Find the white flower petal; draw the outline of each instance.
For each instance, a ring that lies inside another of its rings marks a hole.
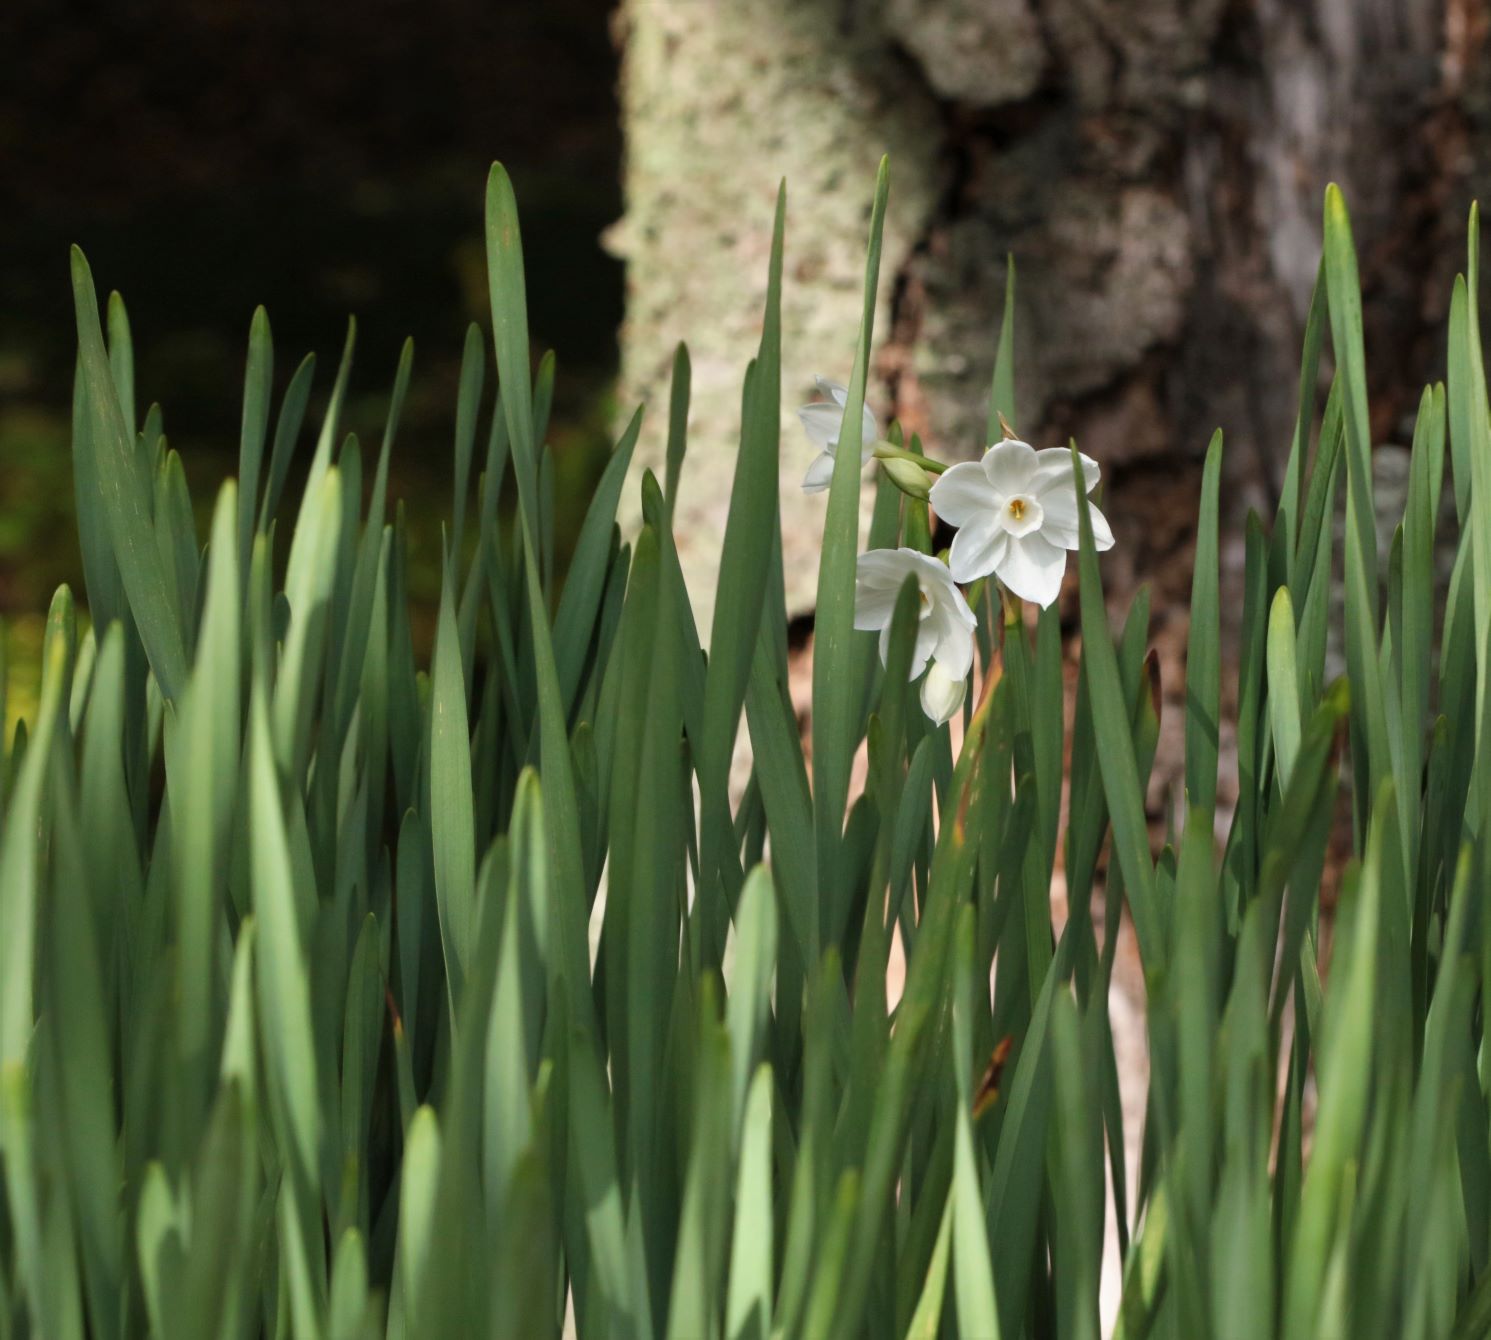
[[[802,482],[802,490],[807,493],[823,492],[830,486],[834,465],[834,456],[826,450],[812,460]]]
[[[916,566],[909,559],[921,556],[908,549],[897,549],[875,549],[866,551],[858,556],[856,568],[856,580],[861,583],[875,583],[886,587],[894,593]]]
[[[965,678],[972,665],[974,645],[973,625],[964,623],[960,614],[952,609],[950,605],[939,606],[933,617],[937,624],[937,639],[934,655],[949,673]],[[966,602],[962,602],[960,594],[960,602],[966,611]]]
[[[1052,490],[1044,494],[1041,500],[1045,515],[1041,533],[1053,543],[1070,550],[1079,549],[1079,522],[1075,486],[1065,490]],[[1113,547],[1114,538],[1106,519],[1097,507],[1089,502],[1089,507],[1096,549],[1102,551]]]
[[[817,376],[816,382],[821,393],[829,399],[802,406],[797,412],[809,439],[816,445],[831,452],[835,449],[842,434],[844,412],[848,395],[846,387]],[[861,430],[861,456],[863,462],[868,462],[873,452],[873,445],[880,437],[878,421],[867,403],[862,409]]]
[[[937,632],[930,619],[924,618],[919,622],[908,679],[913,681],[921,674],[928,661],[932,656],[937,645]]]
[[[920,692],[921,705],[927,716],[940,725],[952,718],[962,706],[967,688],[966,676],[956,676],[945,669],[940,660],[934,660],[928,670]]]
[[[1036,453],[1030,445],[1017,439],[1009,439],[995,444],[986,451],[980,462],[988,481],[1001,496],[1030,491],[1028,484],[1036,468]]]
[[[977,619],[960,589],[953,583],[949,571],[950,599],[944,607],[949,619],[949,627],[955,621],[971,634],[977,628]]]
[[[1051,605],[1059,595],[1066,564],[1066,552],[1037,533],[1016,539],[1010,538],[1005,552],[996,570],[999,579],[1014,595],[1044,607]]]
[[[934,653],[951,673],[967,673],[972,664],[975,618],[944,563],[910,548],[871,550],[858,558],[856,576],[855,628],[865,631],[880,630],[879,646],[882,662],[886,659],[895,606],[906,578],[914,575],[922,598],[909,678],[918,678]]]
[[[1104,551],[1112,548],[1115,542],[1111,528],[1105,517],[1097,507],[1089,504],[1090,516],[1094,537],[1094,546],[1097,551]]]
[[[803,406],[797,412],[808,438],[816,445],[830,451],[836,446],[842,425],[843,409],[833,404],[820,402]]]
[[[889,625],[902,586],[911,572],[903,565],[891,571],[882,563],[865,563],[873,555],[894,555],[895,551],[876,550],[860,556],[856,579],[854,626],[863,631],[872,631]]]
[[[882,549],[868,551],[858,557],[856,571],[855,628],[865,631],[872,631],[889,625],[902,585],[916,569],[901,556],[908,551]]]
[[[956,527],[965,526],[998,510],[1003,500],[992,487],[983,468],[977,462],[964,462],[952,466],[937,479],[930,491],[931,505],[941,519]]]
[[[917,629],[908,676],[908,680],[914,680],[919,676],[936,648],[937,640],[936,631],[929,620],[922,619]],[[878,646],[882,665],[887,664],[892,630],[892,621],[888,616],[885,625],[881,630]]]
[[[1070,448],[1050,448],[1035,452],[1036,465],[1029,484],[1029,491],[1038,496],[1049,490],[1068,487],[1075,491],[1075,483]],[[1085,490],[1090,493],[1099,481],[1101,472],[1098,462],[1079,452],[1083,473]]]
[[[896,590],[875,586],[857,586],[854,613],[854,627],[861,631],[874,631],[888,628],[892,618],[897,595]]]
[[[947,567],[936,558],[907,547],[894,551],[902,557],[909,570],[915,571],[922,586],[930,598],[945,597],[956,589]]]
[[[970,523],[959,530],[952,543],[949,555],[949,564],[952,578],[959,583],[971,582],[994,571],[1003,558],[1009,538],[999,523],[997,514],[991,513]]]
[[[844,408],[847,402],[847,387],[841,384],[820,376],[815,376],[815,383],[820,393],[832,400],[840,409]]]

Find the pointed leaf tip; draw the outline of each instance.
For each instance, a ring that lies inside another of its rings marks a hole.
[[[96,293],[91,268],[83,251],[76,243],[70,246],[70,265],[71,279],[76,299],[86,295],[92,299],[96,310]]]

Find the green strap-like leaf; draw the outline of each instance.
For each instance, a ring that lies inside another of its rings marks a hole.
[[[1006,258],[1006,280],[1004,304],[992,380],[990,407],[985,432],[985,445],[991,445],[1000,441],[1003,435],[1000,417],[1012,427],[1018,423],[1015,398],[1014,353],[1016,274],[1015,258],[1011,255]]]
[[[467,330],[460,371],[455,428],[453,499],[451,543],[452,554],[458,562],[461,553],[478,416],[483,388],[485,364],[485,346],[479,326],[471,322]]]
[[[135,466],[135,437],[125,420],[103,342],[92,274],[80,249],[72,249],[72,277],[79,343],[79,373],[93,450],[92,463],[103,501],[102,512],[125,592],[151,666],[165,698],[174,702],[186,680],[185,642],[155,538],[151,504]]]
[[[265,309],[261,306],[254,311],[249,334],[249,347],[245,377],[239,455],[237,540],[240,570],[246,575],[250,558],[263,455],[267,437],[273,376],[273,349],[270,325]]]
[[[452,1010],[460,1000],[475,936],[475,846],[470,737],[465,686],[462,672],[453,605],[451,564],[447,555],[435,651],[430,712],[430,819],[433,847],[435,890]]]
[[[1190,806],[1208,815],[1215,812],[1219,740],[1220,686],[1220,614],[1218,552],[1218,504],[1222,455],[1222,433],[1217,430],[1208,448],[1203,475],[1191,597],[1190,622],[1186,662],[1186,738],[1185,761],[1186,789]]]
[[[687,446],[687,427],[691,388],[691,364],[686,344],[680,342],[675,351],[670,388],[668,431],[665,456],[665,493],[668,517],[671,522],[676,506],[677,494]]]
[[[1074,443],[1071,448],[1079,507],[1079,565],[1083,653],[1100,769],[1114,834],[1114,846],[1120,864],[1146,972],[1159,969],[1165,955],[1156,900],[1155,882],[1137,757],[1131,735],[1097,565],[1097,556],[1093,541],[1090,509],[1079,456]]]
[[[881,160],[871,212],[860,331],[835,458],[820,563],[814,626],[812,754],[820,907],[832,907],[841,872],[838,867],[851,762],[861,725],[852,716],[858,698],[852,693],[853,621],[861,475],[862,410],[866,394],[889,177],[888,160]]]

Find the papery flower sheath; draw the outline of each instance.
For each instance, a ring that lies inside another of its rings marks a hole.
[[[973,657],[975,617],[944,563],[910,548],[872,550],[861,555],[857,565],[854,625],[859,630],[880,632],[880,652],[883,663],[888,650],[892,621],[898,595],[907,577],[915,575],[920,595],[919,620],[909,677],[915,679],[931,664],[920,696],[925,713],[939,723],[948,719],[961,705]]]
[[[835,452],[841,432],[847,398],[847,387],[820,377],[815,378],[819,391],[828,399],[802,406],[797,412],[808,438],[821,449],[820,454],[810,463],[802,484],[804,492],[812,493],[826,490],[831,482]],[[861,463],[868,463],[872,457],[874,444],[879,437],[879,427],[874,414],[866,404],[862,411]]]
[[[1060,448],[1037,451],[1020,439],[1007,439],[989,448],[980,461],[959,463],[945,471],[931,489],[930,501],[940,517],[959,529],[948,554],[952,579],[965,584],[992,573],[1016,596],[1046,607],[1059,595],[1068,551],[1079,548],[1078,499],[1070,451]],[[1090,511],[1096,549],[1107,550],[1114,542],[1110,526],[1094,505]],[[1081,457],[1085,487],[1090,492],[1099,479],[1099,464],[1085,455]]]

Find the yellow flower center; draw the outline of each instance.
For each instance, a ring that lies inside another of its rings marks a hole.
[[[1026,505],[1023,498],[1016,497],[1010,500],[1008,506],[1009,515],[1016,521],[1022,520],[1024,516]]]

